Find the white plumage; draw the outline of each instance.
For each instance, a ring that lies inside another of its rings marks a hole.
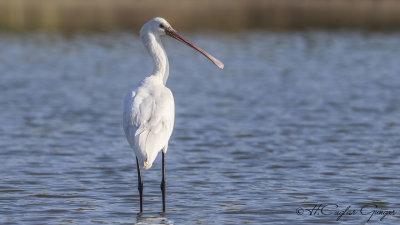
[[[155,66],[153,73],[142,81],[136,87],[129,91],[125,98],[124,105],[123,126],[128,142],[133,149],[138,160],[140,168],[150,169],[158,153],[162,150],[166,153],[169,139],[172,133],[174,121],[174,101],[172,93],[165,85],[169,74],[169,65],[167,56],[161,44],[160,35],[166,34],[164,30],[160,25],[171,27],[163,18],[154,18],[144,25],[139,33],[142,41],[153,59]]]

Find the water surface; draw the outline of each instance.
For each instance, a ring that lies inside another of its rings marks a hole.
[[[379,216],[373,216],[372,221],[379,224],[399,224],[400,210],[399,172],[400,168],[400,33],[368,33],[360,31],[255,32],[230,34],[194,34],[186,36],[224,62],[226,67],[221,71],[193,50],[173,40],[164,40],[171,64],[168,85],[175,95],[176,113],[175,129],[171,139],[166,161],[167,191],[167,213],[161,213],[161,194],[159,188],[161,176],[161,164],[159,156],[152,168],[144,173],[144,213],[140,216],[135,161],[122,130],[122,100],[127,90],[151,72],[151,62],[140,41],[135,35],[124,33],[64,36],[38,33],[24,35],[0,33],[0,224],[268,224],[337,224],[338,215],[321,215],[321,211],[306,211],[320,204],[337,204],[339,212],[349,206],[357,211],[357,215],[345,215],[338,220],[347,224],[366,224],[370,215],[360,215],[360,209],[368,204],[376,205],[378,210],[395,210],[396,215],[386,216],[381,222]]]

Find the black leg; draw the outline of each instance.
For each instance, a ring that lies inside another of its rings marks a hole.
[[[165,212],[165,192],[166,188],[165,175],[165,154],[166,153],[162,152],[162,179],[160,187],[161,187],[162,194],[163,208],[163,212]]]
[[[143,206],[142,202],[143,198],[142,192],[143,194],[143,183],[141,177],[141,173],[138,160],[136,156],[137,169],[138,175],[138,187],[140,198],[140,211],[142,214],[143,210]]]

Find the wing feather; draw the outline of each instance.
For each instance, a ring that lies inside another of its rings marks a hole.
[[[130,91],[125,98],[124,107],[124,114],[123,118],[124,126],[124,130],[129,143],[133,149],[141,167],[147,169],[151,167],[159,151],[163,149],[166,153],[168,141],[172,133],[174,121],[174,100],[171,91],[162,84],[161,85],[149,84],[142,84],[137,88]]]

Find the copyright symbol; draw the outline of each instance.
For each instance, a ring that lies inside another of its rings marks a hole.
[[[302,215],[304,213],[304,209],[300,207],[296,209],[297,216],[298,215]]]

